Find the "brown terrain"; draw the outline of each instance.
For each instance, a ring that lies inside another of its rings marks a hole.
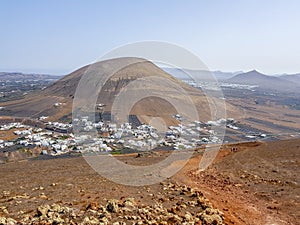
[[[300,139],[272,142],[265,143],[255,142],[232,145],[224,145],[214,163],[207,170],[200,172],[198,168],[203,150],[199,149],[180,172],[161,183],[148,186],[140,186],[136,187],[117,184],[101,176],[90,167],[82,157],[77,157],[65,159],[35,160],[4,164],[0,165],[1,182],[0,187],[0,224],[14,224],[17,220],[21,224],[250,224],[300,224],[300,199],[299,177]],[[114,156],[125,163],[142,166],[158,162],[166,156],[166,151],[140,154]],[[232,148],[238,149],[232,153]],[[179,159],[178,164],[183,164]]]
[[[300,189],[299,185],[300,155],[300,139],[290,139],[299,136],[300,124],[299,111],[271,101],[261,104],[256,104],[256,96],[244,98],[240,97],[226,97],[227,117],[233,117],[238,123],[239,130],[227,130],[227,136],[236,142],[245,141],[244,136],[250,131],[268,134],[274,142],[249,142],[223,145],[213,164],[205,171],[198,171],[199,163],[203,154],[203,148],[197,149],[187,164],[175,175],[162,182],[153,185],[136,187],[117,184],[101,176],[90,167],[83,157],[76,156],[43,160],[36,158],[41,152],[37,149],[30,149],[26,152],[22,151],[13,154],[4,150],[2,154],[10,154],[11,158],[8,163],[0,164],[1,181],[0,186],[0,224],[158,224],[236,224],[263,225],[300,224]],[[80,80],[86,72],[95,69],[85,66],[68,75],[41,91],[31,93],[23,99],[0,103],[3,122],[20,121],[34,124],[43,128],[44,124],[34,119],[43,116],[49,116],[48,121],[60,120],[66,122],[71,121],[73,103]],[[110,111],[117,96],[126,86],[134,81],[157,77],[177,85],[188,93],[200,113],[200,121],[206,121],[211,119],[208,101],[203,92],[188,85],[171,76],[150,62],[135,58],[123,58],[101,62],[95,65],[100,77],[111,73],[115,75],[106,83],[96,102],[105,105],[104,111]],[[147,86],[149,92],[158,93],[164,88],[164,98],[152,96],[139,101],[132,108],[130,113],[136,115],[140,121],[148,123],[153,117],[161,117],[167,125],[179,122],[172,117],[178,111],[164,99],[172,98],[185,104],[184,98],[170,86],[162,85],[159,79]],[[128,164],[143,166],[156,163],[169,155],[168,151],[156,151],[139,154],[115,155],[116,158]],[[13,140],[17,137],[10,131],[0,131],[1,140]],[[145,90],[145,81],[135,87],[135,96]],[[181,159],[170,165],[175,167],[185,164]],[[87,77],[85,82],[98,84],[93,77]],[[94,90],[86,90],[86,96],[92,95]],[[220,99],[213,99],[216,104],[220,104]],[[58,107],[54,103],[62,103]],[[279,141],[275,139],[289,139]]]
[[[93,90],[86,89],[86,97],[93,95],[99,88],[98,84],[100,78],[110,74],[114,75],[107,81],[99,94],[97,102],[105,105],[104,111],[111,111],[112,104],[115,100],[116,96],[125,86],[134,81],[140,80],[134,90],[134,97],[146,90],[150,93],[159,93],[163,90],[163,96],[157,97],[150,96],[145,98],[133,107],[131,113],[137,116],[143,122],[148,122],[148,117],[155,117],[159,116],[165,120],[167,124],[174,124],[174,121],[170,115],[176,114],[176,110],[165,103],[164,99],[172,99],[183,104],[187,104],[182,94],[184,90],[191,99],[192,103],[196,106],[199,113],[199,119],[208,121],[211,117],[211,114],[207,98],[201,90],[192,87],[177,79],[168,74],[152,63],[143,59],[135,58],[120,58],[100,62],[92,65],[83,67],[64,77],[58,81],[41,91],[35,92],[20,100],[5,102],[0,104],[1,107],[5,107],[5,110],[0,111],[2,116],[28,117],[37,118],[41,116],[49,116],[50,121],[71,119],[74,96],[76,95],[76,87],[78,87],[81,79],[84,77],[83,82],[96,84]],[[230,115],[234,116],[242,113],[238,108],[228,104],[227,111]],[[215,104],[220,104],[220,99],[214,98]],[[55,107],[54,103],[62,103],[61,107]],[[86,74],[92,74],[95,76],[83,76]],[[98,72],[93,73],[93,69]],[[178,87],[175,91],[174,86]]]
[[[177,79],[167,73],[152,63],[143,59],[135,58],[120,58],[100,62],[92,65],[83,67],[77,70],[57,81],[43,90],[34,92],[28,95],[23,99],[5,102],[0,103],[0,107],[6,107],[0,111],[0,116],[26,117],[37,118],[41,116],[49,116],[48,121],[55,121],[60,120],[66,122],[70,122],[72,118],[72,110],[74,97],[76,94],[76,89],[86,73],[96,75],[91,77],[86,76],[84,81],[88,83],[95,83],[99,82],[98,77],[104,77],[109,74],[113,74],[110,80],[106,82],[98,97],[97,102],[105,105],[103,111],[110,112],[116,96],[122,92],[126,86],[134,81],[140,80],[141,82],[135,88],[132,97],[138,96],[146,90],[150,93],[160,93],[163,89],[163,96],[159,97],[150,96],[137,102],[128,113],[136,115],[141,122],[149,123],[152,117],[159,117],[163,119],[167,125],[179,123],[171,116],[179,112],[173,106],[167,103],[168,99],[173,99],[184,106],[190,106],[182,96],[182,92],[174,89],[173,85],[165,85],[170,84],[176,85],[184,90],[191,99],[199,114],[199,120],[204,121],[211,120],[211,108],[209,107],[208,100],[204,93],[200,90],[192,87]],[[289,133],[294,133],[300,131],[300,123],[299,110],[293,109],[275,102],[267,101],[263,104],[256,104],[255,97],[247,96],[226,97],[226,115],[220,115],[233,118],[246,125],[268,133],[277,134],[286,133],[285,138],[290,138]],[[211,97],[210,100],[214,101],[216,107],[224,108],[220,99]],[[94,89],[87,91],[87,98],[100,88],[96,85]],[[153,77],[158,79],[150,82],[143,82],[143,79],[148,79]],[[62,103],[62,105],[57,107],[54,103]],[[161,83],[159,79],[163,79],[166,83]],[[241,141],[239,138],[233,137],[237,141]],[[94,69],[97,73],[91,73]]]

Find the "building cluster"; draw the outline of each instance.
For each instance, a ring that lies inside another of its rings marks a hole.
[[[209,121],[205,123],[198,121],[194,121],[187,124],[182,123],[183,119],[180,115],[173,116],[178,120],[179,124],[175,126],[170,126],[164,131],[159,131],[154,127],[145,123],[135,127],[131,123],[118,124],[111,122],[99,122],[95,123],[91,121],[86,117],[79,118],[74,120],[74,129],[76,126],[76,143],[78,144],[78,148],[82,151],[112,151],[121,148],[125,148],[141,150],[148,150],[165,146],[175,150],[194,148],[203,144],[214,143],[221,143],[222,141],[218,134],[213,130],[214,126],[221,126],[228,121],[234,122],[233,119],[226,120],[224,119],[217,121]]]
[[[231,89],[238,89],[254,91],[260,86],[257,85],[252,85],[242,84],[230,83],[221,81],[217,82],[212,80],[214,79],[211,79],[211,81],[196,81],[192,79],[184,79],[183,81],[191,86],[208,90],[220,91],[222,87],[222,89],[228,88]]]
[[[123,149],[142,150],[149,150],[157,148],[166,147],[176,150],[194,148],[203,144],[216,143],[221,143],[222,141],[213,127],[219,127],[227,124],[227,128],[238,129],[234,124],[234,119],[221,119],[217,121],[211,121],[205,122],[195,121],[185,124],[181,121],[185,120],[179,115],[174,116],[178,121],[178,125],[174,126],[170,126],[164,131],[158,131],[155,127],[146,124],[142,124],[138,126],[134,126],[130,123],[118,124],[108,121],[104,122],[91,122],[88,117],[82,117],[73,120],[73,124],[68,124],[57,122],[45,122],[45,129],[30,126],[19,123],[11,123],[0,126],[0,130],[4,131],[13,129],[13,133],[18,137],[13,141],[8,141],[0,140],[0,148],[17,145],[28,147],[41,147],[41,154],[58,155],[72,151],[76,151],[84,153],[89,152],[107,152],[118,151]]]
[[[51,131],[44,129],[21,124],[22,123],[11,123],[0,126],[0,130],[4,131],[13,130],[13,134],[17,136],[14,141],[8,141],[0,140],[0,147],[12,147],[16,146],[18,147],[22,146],[26,148],[40,147],[42,154],[60,155],[69,151],[75,146],[73,141],[74,137],[73,134],[67,134],[56,132]]]

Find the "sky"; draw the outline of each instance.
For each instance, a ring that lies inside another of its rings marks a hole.
[[[300,12],[300,1],[294,0],[189,0],[182,1],[170,0],[73,0],[0,0],[0,71],[13,71],[65,75],[82,66],[93,62],[112,49],[129,43],[147,40],[163,41],[179,45],[194,53],[207,65],[210,70],[235,71],[246,71],[255,69],[266,74],[300,73]]]

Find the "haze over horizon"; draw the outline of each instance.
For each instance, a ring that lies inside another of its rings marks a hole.
[[[222,1],[191,1],[187,3],[179,1],[151,1],[146,2],[134,1],[127,2],[123,1],[45,1],[41,2],[33,1],[0,1],[0,16],[1,34],[0,71],[14,71],[28,73],[38,73],[64,75],[94,61],[107,52],[118,46],[133,42],[148,40],[164,41],[179,45],[193,52],[213,71],[219,70],[228,72],[257,70],[262,73],[270,75],[287,73],[292,74],[300,72],[300,65],[297,61],[300,57],[300,46],[297,42],[300,38],[300,31],[298,27],[300,2],[295,0],[285,1],[281,0],[271,1]]]

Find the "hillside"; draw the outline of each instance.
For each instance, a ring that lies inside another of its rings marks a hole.
[[[82,157],[76,157],[46,160],[36,160],[2,164],[0,172],[2,180],[0,187],[0,219],[5,221],[9,218],[19,221],[19,224],[50,224],[54,223],[75,224],[100,224],[100,222],[111,224],[118,222],[145,224],[150,220],[155,224],[226,224],[230,225],[259,224],[299,224],[299,186],[299,140],[294,140],[266,143],[257,142],[223,146],[214,164],[206,171],[199,171],[199,162],[202,156],[200,148],[180,172],[161,183],[145,186],[127,186],[115,183],[103,177],[95,172]],[[161,151],[139,157],[135,154],[113,156],[129,165],[142,166],[154,164],[164,159],[168,155],[167,151]],[[169,167],[175,167],[185,162],[177,160]],[[237,147],[236,153],[231,151],[231,147]]]
[[[143,59],[135,58],[118,58],[97,63],[97,76],[105,76],[112,71],[117,70],[108,82],[106,82],[98,98],[97,102],[106,105],[103,111],[110,111],[116,95],[128,84],[135,80],[150,77],[157,77],[162,78],[182,88],[186,91],[201,113],[201,119],[206,120],[210,119],[210,112],[206,97],[200,90],[194,88],[171,76],[152,63]],[[50,120],[70,119],[72,114],[72,105],[76,89],[80,80],[84,74],[90,67],[85,66],[64,77],[43,90],[31,94],[21,100],[2,103],[0,106],[6,108],[1,111],[1,115],[9,115],[23,117],[31,117],[36,118],[42,116],[49,116]],[[150,117],[157,116],[167,119],[167,123],[173,124],[172,115],[176,114],[176,110],[173,108],[162,99],[155,99],[148,97],[139,102],[133,108],[131,113],[138,116],[145,123]],[[179,101],[185,100],[179,94],[168,85],[162,86],[162,84],[153,82],[149,85],[147,91],[152,92],[164,91],[166,98],[175,98]],[[226,109],[230,112],[237,112],[235,108],[229,105]],[[140,85],[136,91],[136,93],[143,91],[145,85]],[[60,103],[60,106],[55,106],[56,103]]]
[[[61,78],[62,76],[53,75],[41,74],[26,74],[18,72],[0,72],[0,81],[9,81],[26,80],[46,80],[48,79],[53,80],[57,80]]]
[[[295,84],[294,82],[283,79],[279,77],[269,76],[261,73],[255,70],[239,74],[231,78],[226,80],[227,82],[232,83],[250,85],[255,85],[259,86],[260,89],[264,89],[271,90],[289,92],[299,92],[299,84]]]
[[[300,85],[300,74],[295,74],[291,75],[283,75],[279,77],[282,78],[282,79],[296,83]]]
[[[197,78],[201,78],[202,81],[212,81],[212,74],[217,81],[224,80],[231,78],[237,74],[239,74],[239,72],[228,72],[216,71],[198,70],[184,69],[184,71],[180,69],[176,68],[169,68],[165,67],[167,68],[163,68],[163,70],[177,78],[182,79]],[[188,74],[184,73],[187,72]]]

